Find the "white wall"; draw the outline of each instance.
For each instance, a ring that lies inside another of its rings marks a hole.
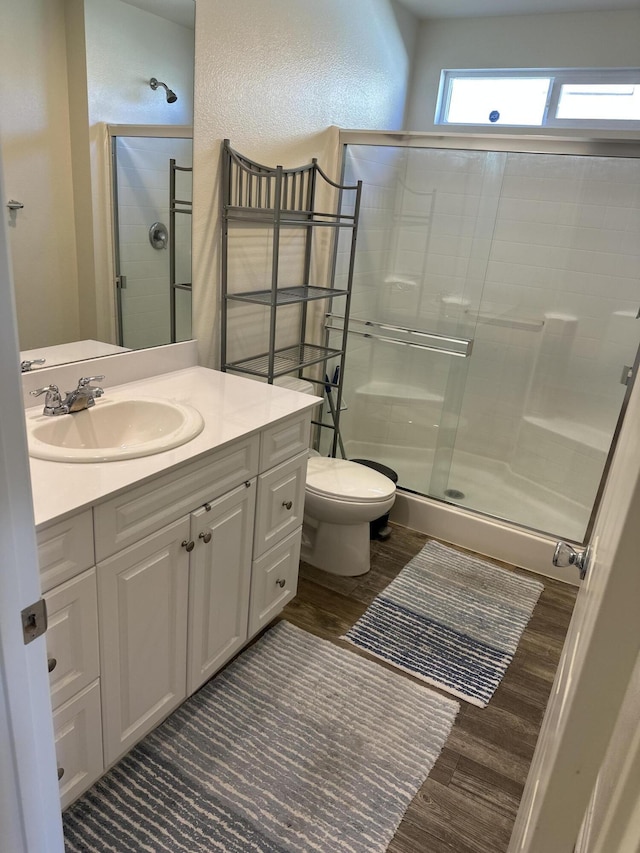
[[[613,11],[609,12],[563,13],[475,18],[430,20],[421,23],[415,55],[416,61],[406,127],[411,130],[435,130],[433,122],[441,69],[500,67],[524,68],[531,67],[637,67],[640,63],[640,11]]]
[[[305,163],[316,155],[324,169],[335,171],[335,135],[326,131],[330,125],[392,130],[402,126],[410,67],[407,48],[389,0],[324,0],[314,3],[301,3],[296,0],[246,0],[232,9],[222,0],[198,0],[197,11],[194,140],[194,171],[197,177],[194,188],[194,331],[199,341],[201,364],[212,365],[218,363],[219,225],[219,190],[218,175],[221,140],[227,136],[235,149],[262,163],[289,166]],[[406,33],[407,16],[403,14],[402,25]]]
[[[0,33],[0,139],[4,157],[7,198],[15,198],[26,206],[12,216],[5,206],[6,199],[2,199],[2,214],[8,222],[12,253],[21,350],[78,339],[76,247],[73,225],[74,207],[72,191],[64,11],[64,0],[14,0],[3,3]]]

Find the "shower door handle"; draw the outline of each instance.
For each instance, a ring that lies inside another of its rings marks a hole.
[[[587,572],[591,549],[589,545],[582,550],[577,550],[571,545],[563,541],[558,541],[554,553],[552,560],[553,565],[563,568],[571,565],[575,565],[579,572],[580,579],[584,580]]]

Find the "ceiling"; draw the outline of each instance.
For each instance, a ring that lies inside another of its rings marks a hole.
[[[482,17],[504,15],[600,11],[640,10],[640,0],[397,0],[420,18]]]
[[[194,0],[121,0],[129,5],[134,6],[144,11],[157,15],[182,26],[192,29],[194,28],[195,5]]]

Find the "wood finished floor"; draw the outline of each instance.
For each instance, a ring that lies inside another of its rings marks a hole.
[[[545,582],[545,587],[506,674],[485,710],[463,702],[451,734],[430,775],[410,805],[387,853],[503,853],[507,847],[575,600],[576,588],[517,569],[519,573]],[[388,542],[371,542],[371,571],[360,578],[339,578],[302,564],[297,597],[283,610],[282,617],[310,632],[360,654],[365,653],[338,639],[361,615],[376,595],[381,592],[430,537],[396,525]]]

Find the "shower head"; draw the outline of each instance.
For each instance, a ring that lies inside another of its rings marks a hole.
[[[154,77],[152,77],[149,82],[150,88],[155,91],[159,86],[163,87],[166,92],[166,97],[167,103],[173,103],[177,101],[177,96],[172,90],[168,88],[166,84],[158,80]]]

